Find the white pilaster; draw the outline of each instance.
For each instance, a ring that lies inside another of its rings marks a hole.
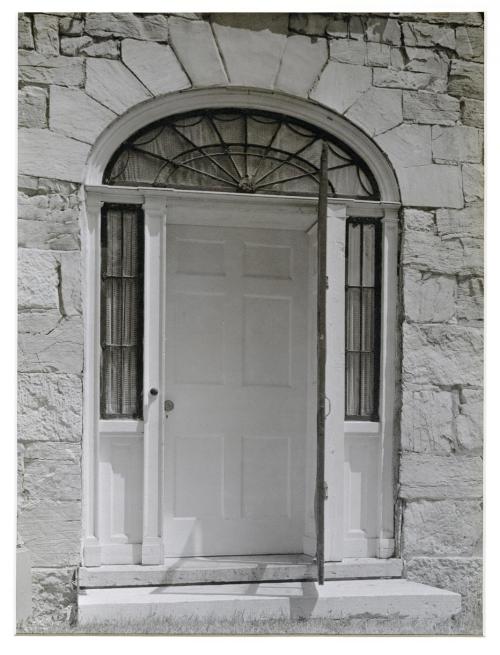
[[[382,240],[381,321],[380,397],[381,449],[379,464],[379,492],[380,496],[379,507],[379,532],[377,554],[381,559],[393,556],[394,546],[394,510],[393,487],[393,447],[396,342],[396,331],[398,296],[397,270],[398,242],[398,207],[386,207],[382,225]]]
[[[161,564],[163,560],[161,533],[160,505],[161,439],[163,424],[162,391],[161,322],[163,304],[161,295],[162,253],[164,246],[164,228],[166,212],[166,203],[164,198],[146,193],[144,206],[145,220],[144,284],[145,291],[144,302],[144,384],[143,401],[144,423],[144,471],[142,564]],[[158,394],[154,395],[150,393],[151,389],[158,389]]]
[[[99,371],[100,307],[96,299],[100,299],[100,234],[102,201],[95,194],[87,193],[85,206],[83,250],[84,268],[84,322],[85,330],[83,391],[84,397],[82,465],[83,543],[83,561],[86,566],[99,566],[101,562],[101,548],[99,542],[99,432],[98,428],[99,410]]]
[[[343,557],[344,525],[344,397],[345,375],[345,334],[344,319],[345,297],[345,252],[346,206],[330,205],[327,211],[327,268],[328,286],[326,294],[326,367],[325,390],[327,398],[326,403],[325,440],[325,479],[328,486],[328,496],[325,506],[325,561],[340,561]]]

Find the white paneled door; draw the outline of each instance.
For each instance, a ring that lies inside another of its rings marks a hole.
[[[168,225],[166,238],[165,359],[165,385],[163,401],[172,401],[174,406],[165,422],[164,448],[163,511],[164,554],[168,557],[284,553],[298,553],[303,551],[306,446],[307,346],[307,245],[305,232],[294,230]]]

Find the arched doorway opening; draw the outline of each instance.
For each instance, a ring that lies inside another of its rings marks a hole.
[[[350,127],[360,152],[331,128],[339,118],[301,101],[278,105],[275,96],[231,90],[228,95],[205,97],[206,106],[170,113],[140,126],[130,118],[127,137],[116,143],[123,123],[98,142],[94,152],[107,153],[107,161],[94,155],[89,166],[89,181],[100,175],[99,184],[87,184],[89,304],[86,311],[94,335],[86,347],[86,489],[85,564],[159,564],[171,557],[292,553],[314,556],[316,546],[314,525],[315,337],[315,233],[320,144],[328,143],[329,222],[331,226],[331,320],[329,392],[330,407],[325,462],[329,489],[326,504],[326,559],[332,562],[348,558],[391,557],[393,549],[392,514],[392,431],[394,380],[395,255],[398,205],[389,165],[366,136]],[[317,114],[317,123],[303,120],[306,112]]]

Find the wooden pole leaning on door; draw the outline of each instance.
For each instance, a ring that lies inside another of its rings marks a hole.
[[[328,167],[328,145],[323,141],[320,169],[320,179],[318,203],[318,226],[317,233],[318,237],[317,294],[317,458],[315,504],[316,532],[317,545],[316,549],[317,571],[318,584],[324,584],[324,543],[325,539],[324,510],[326,496],[325,473],[325,377],[326,355],[326,300],[327,278],[326,274],[327,234]]]

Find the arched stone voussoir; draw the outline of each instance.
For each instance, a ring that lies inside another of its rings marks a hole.
[[[372,69],[365,66],[342,63],[330,60],[323,71],[317,83],[310,93],[310,98],[339,113],[343,113],[359,99],[372,86]]]
[[[168,22],[170,43],[182,66],[189,76],[193,86],[202,86],[222,84],[228,84],[228,78],[210,24],[206,21],[189,19],[178,16],[170,16]]]
[[[50,130],[87,143],[92,144],[107,126],[116,118],[117,114],[104,106],[79,89],[73,89],[57,86],[50,86],[49,123]]]
[[[88,58],[86,65],[86,77],[85,90],[87,94],[117,114],[121,114],[139,103],[152,97],[151,93],[122,62],[101,58]]]
[[[191,83],[176,56],[173,50],[170,46],[153,42],[142,41],[131,39],[124,39],[122,43],[122,61],[153,95],[159,95],[189,88]]]
[[[211,18],[212,29],[231,85],[245,86],[272,89],[280,67],[287,40],[288,26],[288,14],[213,14]]]
[[[299,96],[306,97],[321,73],[328,60],[328,49],[326,39],[312,39],[307,36],[295,34],[288,37],[275,84],[276,88]]]

